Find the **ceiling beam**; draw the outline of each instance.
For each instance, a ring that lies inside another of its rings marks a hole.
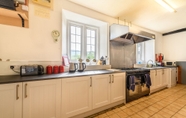
[[[175,30],[170,32],[164,33],[161,35],[164,36],[172,34],[178,33],[186,31],[186,28],[182,28],[182,29]]]

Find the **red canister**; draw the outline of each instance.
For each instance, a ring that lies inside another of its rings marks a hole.
[[[59,68],[56,64],[54,67],[53,65],[53,73],[55,74],[59,73]]]
[[[63,73],[64,71],[64,66],[60,65],[59,68],[59,73]]]
[[[48,65],[46,68],[46,73],[48,74],[52,74],[52,66]]]

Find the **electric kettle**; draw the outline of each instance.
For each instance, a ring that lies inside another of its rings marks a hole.
[[[78,66],[78,64],[76,63],[72,63],[72,62],[68,65],[70,65],[69,68],[69,72],[75,72],[77,70]]]
[[[79,63],[78,66],[78,71],[80,72],[84,71],[85,67],[86,69],[86,64],[84,63]]]

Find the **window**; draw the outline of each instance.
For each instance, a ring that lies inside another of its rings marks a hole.
[[[153,60],[154,63],[155,57],[154,42],[154,40],[149,40],[151,41],[147,41],[139,43],[136,44],[136,62],[139,64],[146,64],[148,60]]]
[[[71,21],[68,21],[68,30],[69,44],[68,42],[69,47],[68,49],[70,60],[76,60],[80,58],[85,59],[95,59],[96,57],[97,50],[98,46],[97,47],[96,43],[98,39],[98,28],[93,26],[91,26],[84,24]]]

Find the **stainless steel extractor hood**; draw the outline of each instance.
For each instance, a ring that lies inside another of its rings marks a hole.
[[[144,31],[138,30],[133,31],[129,31],[129,27],[124,25],[114,24],[113,23],[110,27],[110,40],[113,41],[117,41],[123,43],[125,45],[133,44],[138,43],[149,40],[155,39],[155,35]]]

